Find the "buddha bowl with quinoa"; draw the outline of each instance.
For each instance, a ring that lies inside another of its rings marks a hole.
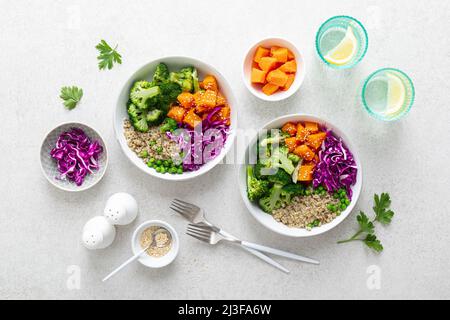
[[[198,60],[184,57],[167,57],[148,63],[133,74],[122,89],[117,102],[114,120],[115,133],[123,152],[133,164],[148,174],[162,179],[179,181],[194,178],[208,171],[221,161],[230,148],[234,140],[236,124],[236,102],[227,81],[216,69]]]
[[[266,227],[280,234],[296,237],[306,237],[323,233],[333,228],[346,218],[356,203],[362,186],[362,170],[355,150],[343,132],[333,124],[318,117],[298,114],[280,117],[266,124],[257,136],[248,145],[239,173],[239,183],[242,197],[251,214]]]

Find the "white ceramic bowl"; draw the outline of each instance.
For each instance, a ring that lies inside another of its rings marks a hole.
[[[140,244],[140,237],[143,231],[147,228],[153,226],[157,226],[162,227],[169,231],[171,235],[172,239],[172,245],[170,251],[165,255],[161,257],[152,257],[145,253],[142,254],[138,261],[144,265],[151,268],[160,268],[165,266],[171,263],[176,257],[178,253],[179,249],[179,239],[177,234],[175,230],[172,226],[165,222],[160,220],[150,220],[143,223],[137,227],[133,234],[131,243],[133,254],[136,254],[143,249]]]
[[[40,162],[43,174],[52,185],[62,190],[72,192],[84,191],[92,187],[100,181],[106,171],[108,163],[108,153],[106,145],[100,134],[95,130],[89,126],[81,123],[71,122],[66,123],[62,123],[48,133],[43,140],[40,151]],[[69,130],[74,127],[82,129],[91,140],[92,141],[98,140],[103,148],[103,151],[99,158],[99,163],[100,169],[93,174],[88,174],[85,178],[82,185],[78,186],[71,181],[58,179],[56,178],[59,174],[55,160],[50,157],[50,152],[55,146],[57,140],[61,133]]]
[[[192,179],[209,171],[222,160],[233,144],[235,137],[237,125],[237,102],[228,83],[221,73],[207,63],[188,57],[165,57],[148,63],[137,70],[127,81],[122,88],[118,98],[114,115],[114,128],[116,136],[122,150],[130,161],[137,167],[149,175],[166,180],[177,181]],[[219,88],[226,98],[231,108],[231,122],[229,134],[226,142],[220,154],[214,159],[200,167],[198,170],[181,174],[163,174],[156,172],[156,170],[147,166],[128,146],[124,134],[123,123],[125,119],[128,119],[126,104],[129,98],[129,91],[133,83],[138,80],[151,80],[157,65],[162,62],[168,64],[169,70],[174,71],[187,66],[193,66],[197,68],[200,80],[209,74],[215,76],[218,82]]]
[[[342,222],[350,213],[356,204],[360,194],[362,185],[362,168],[356,150],[343,132],[330,122],[315,116],[297,114],[293,114],[280,117],[273,120],[262,127],[265,129],[272,129],[281,128],[283,124],[290,121],[294,122],[305,121],[310,121],[318,123],[333,131],[337,136],[341,137],[346,145],[353,154],[358,168],[357,176],[357,180],[355,184],[352,188],[353,193],[351,202],[347,208],[337,217],[329,223],[316,227],[309,231],[305,229],[289,227],[275,220],[271,215],[264,212],[260,209],[257,203],[251,202],[247,199],[246,182],[246,164],[248,161],[249,147],[256,143],[256,137],[248,144],[245,154],[245,158],[243,159],[239,168],[239,186],[243,200],[248,209],[255,219],[269,229],[282,235],[294,237],[306,237],[318,235],[328,231],[332,229]]]
[[[279,38],[269,38],[261,41],[252,46],[246,56],[243,65],[243,80],[248,90],[255,96],[266,101],[280,101],[286,99],[297,92],[304,80],[306,74],[305,61],[299,50],[289,41]],[[254,55],[258,46],[269,48],[272,46],[279,46],[287,48],[295,55],[297,66],[297,71],[294,82],[287,91],[279,91],[269,96],[263,93],[260,86],[251,83],[251,73]]]

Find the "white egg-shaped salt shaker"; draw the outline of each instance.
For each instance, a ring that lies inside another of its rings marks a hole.
[[[82,241],[85,247],[92,250],[97,249],[102,249],[107,247],[113,243],[116,233],[115,227],[108,221],[106,217],[102,216],[96,216],[88,221],[85,225],[83,229],[82,236]]]
[[[138,206],[137,202],[134,197],[127,193],[121,192],[112,195],[107,201],[106,206],[104,210],[104,216],[109,220],[111,224],[118,225],[125,225],[130,223],[136,218],[138,211]]]

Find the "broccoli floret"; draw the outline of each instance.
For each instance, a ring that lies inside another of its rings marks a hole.
[[[267,213],[271,213],[276,209],[280,208],[283,203],[283,200],[281,199],[282,185],[276,183],[270,190],[268,195],[264,197],[259,200],[259,205],[261,209]]]
[[[171,132],[177,129],[178,128],[178,124],[177,123],[174,119],[170,118],[165,118],[163,122],[163,123],[160,128],[160,132],[162,133],[170,131]]]
[[[261,140],[260,145],[262,147],[266,147],[271,144],[279,144],[283,142],[288,136],[289,138],[289,134],[286,133],[281,131],[282,130],[271,130],[274,132],[269,133],[265,139]]]
[[[165,111],[168,111],[170,105],[177,100],[178,95],[182,92],[182,90],[179,84],[172,82],[167,82],[159,85],[160,91],[161,89],[161,94],[159,102],[159,108]]]
[[[138,131],[143,132],[147,132],[149,128],[147,123],[145,111],[142,110],[138,108],[132,103],[130,102],[127,109],[129,117],[134,128]]]
[[[294,165],[297,165],[300,160],[300,157],[295,154],[291,153],[288,153],[288,159],[291,160]]]
[[[162,111],[158,109],[154,109],[150,111],[149,111],[146,116],[146,121],[151,125],[156,125],[160,123],[161,123],[163,111]]]
[[[255,177],[253,173],[253,167],[249,165],[248,167],[247,165],[247,194],[250,201],[254,201],[260,198],[265,195],[268,191],[269,187],[269,182],[265,180],[260,180]]]
[[[267,175],[267,180],[270,182],[276,183],[282,185],[286,185],[292,182],[292,178],[290,174],[289,174],[285,171],[284,170],[275,168],[274,171],[275,171],[273,174]]]
[[[136,81],[130,91],[130,99],[134,105],[141,109],[146,109],[150,106],[154,106],[158,103],[161,91],[159,87],[150,82],[146,81]]]
[[[284,203],[289,204],[294,196],[303,195],[305,190],[303,185],[291,183],[282,187],[281,198],[282,199]]]
[[[192,92],[194,89],[194,79],[193,74],[195,69],[192,67],[186,67],[177,72],[171,72],[169,78],[170,81],[176,83],[180,85],[183,91],[188,92]]]
[[[148,124],[145,118],[146,117],[143,117],[139,119],[132,122],[133,125],[135,129],[141,132],[147,132],[149,129]]]
[[[294,171],[295,167],[293,163],[289,158],[288,160],[288,151],[287,147],[283,146],[276,148],[273,152],[271,159],[272,163],[272,165],[280,168],[287,172],[290,176]]]
[[[153,76],[153,82],[157,84],[163,83],[168,81],[169,77],[169,70],[166,64],[162,63],[161,63],[157,65],[155,72]]]

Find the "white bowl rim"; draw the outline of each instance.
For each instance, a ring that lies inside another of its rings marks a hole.
[[[175,229],[168,223],[164,221],[160,220],[147,220],[142,223],[137,227],[133,233],[131,240],[131,249],[134,255],[138,253],[135,248],[135,244],[137,240],[138,233],[142,232],[144,228],[151,226],[161,226],[170,232],[172,239],[172,246],[168,253],[161,257],[156,258],[152,258],[149,256],[139,258],[138,261],[143,265],[150,268],[161,268],[166,266],[173,262],[177,256],[179,251],[179,238],[177,233]],[[152,259],[159,259],[160,265],[152,264]],[[170,252],[174,252],[171,257],[166,257]]]
[[[297,92],[303,83],[306,76],[306,62],[304,56],[300,50],[296,47],[290,39],[279,37],[281,36],[272,36],[261,40],[257,42],[250,46],[246,52],[243,63],[242,68],[242,75],[243,81],[247,89],[256,97],[264,101],[272,102],[276,102],[281,101],[287,99]],[[285,42],[294,49],[294,53],[296,57],[296,62],[301,61],[303,65],[302,71],[297,73],[293,84],[290,89],[280,94],[280,92],[276,93],[272,95],[268,96],[263,93],[256,90],[251,86],[250,79],[246,75],[246,61],[250,53],[259,46],[270,41],[279,42]]]
[[[88,190],[94,186],[102,179],[106,172],[108,167],[109,157],[108,152],[108,148],[103,137],[98,130],[94,129],[92,126],[82,122],[67,121],[60,123],[52,129],[47,132],[44,137],[41,143],[41,148],[40,146],[39,152],[41,152],[43,146],[48,137],[52,132],[60,127],[73,124],[75,125],[82,125],[87,127],[94,132],[100,137],[105,154],[105,159],[104,170],[99,175],[95,175],[99,178],[95,180],[89,185],[81,186],[75,189],[69,189],[55,183],[46,173],[43,167],[40,154],[39,155],[39,159],[41,170],[43,174],[50,183],[57,188],[64,191],[71,192],[78,192]]]
[[[337,129],[339,136],[345,143],[352,153],[356,162],[358,168],[357,177],[357,181],[353,187],[353,197],[348,207],[337,217],[330,222],[314,228],[309,231],[303,228],[299,228],[289,227],[277,221],[273,218],[267,221],[263,221],[260,217],[261,214],[268,215],[258,207],[257,212],[253,206],[258,206],[248,200],[247,196],[245,179],[242,179],[243,171],[246,165],[246,159],[249,147],[255,143],[256,136],[247,144],[241,164],[238,167],[238,183],[240,190],[241,196],[248,210],[255,219],[261,224],[270,230],[281,235],[292,237],[310,237],[322,234],[334,228],[346,219],[350,215],[358,200],[362,189],[363,179],[363,171],[361,163],[359,159],[357,151],[344,132],[325,118],[305,113],[298,113],[280,116],[264,124],[261,129],[269,128],[273,123],[281,121],[303,121],[300,119],[316,121],[319,123],[323,123]]]
[[[127,159],[136,167],[145,173],[153,177],[168,181],[184,181],[193,179],[207,173],[222,161],[234,144],[237,127],[237,114],[238,102],[233,93],[232,88],[223,74],[217,69],[210,64],[199,59],[188,56],[169,55],[152,60],[143,64],[132,73],[123,84],[117,96],[113,116],[113,126],[115,134],[115,137]],[[155,171],[150,168],[145,168],[136,164],[129,153],[125,152],[124,148],[130,148],[126,145],[122,145],[120,138],[120,134],[119,129],[116,125],[117,121],[117,104],[120,98],[124,86],[142,69],[153,63],[159,62],[163,62],[166,60],[173,60],[175,59],[184,59],[191,60],[193,65],[194,62],[203,64],[220,76],[224,80],[230,91],[227,95],[227,100],[232,100],[234,104],[231,109],[231,115],[232,119],[228,136],[225,145],[218,156],[207,163],[202,165],[199,169],[195,171],[183,172],[183,174],[162,174]],[[228,98],[231,94],[231,99]]]

